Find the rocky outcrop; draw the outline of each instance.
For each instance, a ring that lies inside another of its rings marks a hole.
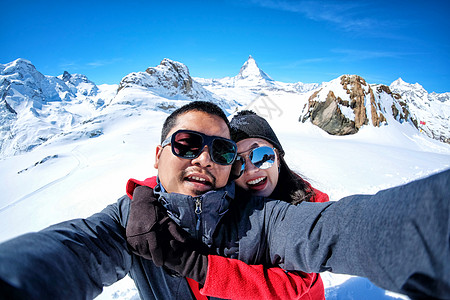
[[[167,59],[163,59],[158,67],[150,67],[144,72],[134,72],[124,77],[120,83],[118,91],[130,87],[143,87],[154,91],[165,96],[171,96],[182,95],[190,99],[202,99],[210,97],[211,93],[206,90],[199,84],[193,80],[189,73],[188,69],[184,64]]]
[[[309,113],[308,117],[310,117],[313,124],[321,128],[330,134],[335,135],[343,135],[352,134],[357,132],[355,122],[344,116],[340,108],[340,104],[348,106],[348,101],[344,104],[341,98],[336,97],[333,91],[329,91],[324,102],[313,100],[317,97],[318,91],[309,98]],[[307,119],[303,119],[304,122]]]
[[[340,100],[342,104],[352,108],[355,116],[354,120],[355,128],[359,129],[362,125],[367,124],[367,117],[365,107],[365,93],[362,87],[367,85],[364,79],[358,76],[341,76],[341,84],[344,89],[350,98],[350,103],[341,99]]]
[[[122,79],[118,88],[118,93],[111,103],[132,105],[138,103],[141,105],[149,105],[155,108],[169,111],[181,104],[180,100],[201,100],[214,102],[226,111],[238,105],[237,103],[225,100],[204,88],[202,85],[197,82],[190,76],[188,68],[184,64],[164,58],[158,66],[147,68],[145,72],[138,72],[130,73]],[[136,90],[142,91],[142,95],[137,99],[135,95]],[[174,103],[168,103],[172,101],[179,102],[178,104]],[[171,109],[165,109],[166,107]]]
[[[417,122],[412,118],[405,102],[401,100],[401,96],[391,92],[388,86],[382,85],[369,85],[362,77],[355,75],[344,75],[339,78],[330,82],[313,94],[308,100],[307,106],[300,117],[300,121],[304,122],[309,119],[313,124],[318,126],[330,134],[335,135],[342,135],[355,134],[363,125],[371,125],[377,127],[387,123],[386,114],[390,114],[392,118],[401,123],[408,120],[417,126]],[[387,109],[385,105],[390,104]]]
[[[151,75],[158,77],[163,80],[156,81],[162,86],[164,86],[169,89],[173,88],[180,91],[182,93],[193,97],[193,81],[190,75],[187,67],[183,64],[173,61],[165,59],[161,62],[159,69],[158,67],[154,68],[147,68],[146,72]]]

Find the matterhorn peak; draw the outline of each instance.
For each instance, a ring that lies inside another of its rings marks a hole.
[[[256,62],[252,56],[250,55],[248,59],[241,68],[239,73],[236,77],[237,80],[247,79],[252,81],[259,80],[273,81],[268,75],[259,68]]]
[[[66,82],[70,81],[70,80],[72,76],[68,71],[64,71],[63,75],[59,78]]]

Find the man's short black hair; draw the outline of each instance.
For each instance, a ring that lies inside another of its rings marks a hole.
[[[190,111],[198,111],[207,113],[213,115],[217,116],[224,120],[224,121],[230,131],[230,125],[228,120],[225,114],[221,108],[215,104],[211,102],[203,101],[193,101],[177,109],[168,116],[164,122],[161,134],[161,143],[167,138],[168,134],[176,124],[178,116],[179,116]]]

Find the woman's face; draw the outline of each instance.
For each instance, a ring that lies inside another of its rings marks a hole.
[[[243,189],[251,191],[254,195],[267,197],[271,195],[275,188],[278,182],[279,174],[278,169],[279,161],[277,152],[275,150],[275,160],[273,165],[267,169],[259,169],[252,164],[249,159],[249,154],[253,149],[264,146],[273,148],[272,144],[263,139],[257,138],[250,138],[237,142],[238,149],[238,155],[239,155],[245,158],[245,169],[241,176],[235,181],[237,185],[243,188]]]

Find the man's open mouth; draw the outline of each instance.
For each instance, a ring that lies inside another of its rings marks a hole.
[[[203,177],[192,175],[193,176],[189,176],[185,177],[186,180],[190,182],[201,184],[205,185],[212,186],[212,183],[207,179]]]

